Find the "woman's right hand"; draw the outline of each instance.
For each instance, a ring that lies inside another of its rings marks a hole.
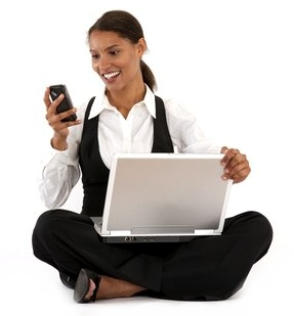
[[[68,127],[80,124],[81,122],[80,120],[65,122],[61,122],[61,120],[71,115],[76,112],[76,108],[73,108],[61,113],[57,113],[56,110],[57,106],[63,101],[64,95],[62,94],[55,100],[52,102],[50,101],[49,96],[50,91],[49,88],[46,88],[44,96],[44,102],[46,106],[47,111],[46,116],[48,123],[52,128],[54,132],[54,136],[51,140],[51,146],[56,149],[63,150],[67,149],[67,144],[66,140],[69,133],[69,129]]]

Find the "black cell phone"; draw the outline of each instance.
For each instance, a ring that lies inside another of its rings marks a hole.
[[[64,94],[64,98],[60,104],[56,109],[56,112],[59,113],[69,110],[69,109],[73,108],[72,102],[70,97],[66,86],[61,84],[59,85],[53,85],[49,87],[50,91],[50,96],[52,100],[53,101],[58,98],[58,97],[60,94]],[[77,120],[77,117],[75,113],[61,120],[63,122],[73,121]]]

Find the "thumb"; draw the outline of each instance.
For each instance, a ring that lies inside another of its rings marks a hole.
[[[227,150],[228,152],[228,147],[224,146],[221,148],[221,153],[226,154]]]

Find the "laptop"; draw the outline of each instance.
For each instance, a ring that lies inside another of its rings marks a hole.
[[[115,156],[110,171],[103,214],[103,217],[91,217],[97,232],[106,243],[140,243],[163,242],[183,242],[191,240],[196,236],[211,235],[218,235],[222,233],[232,180],[223,180],[221,177],[223,173],[223,168],[220,162],[224,154],[207,154],[159,153],[137,154],[131,153],[120,153]]]

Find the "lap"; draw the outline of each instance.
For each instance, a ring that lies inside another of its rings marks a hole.
[[[212,248],[214,243],[216,245],[221,245],[221,240],[224,239],[240,238],[242,235],[246,237],[250,235],[254,236],[266,233],[270,239],[273,231],[267,218],[259,212],[253,211],[247,211],[225,219],[223,232],[221,236],[196,236],[192,241],[183,243],[154,243],[122,244],[116,244],[117,247],[128,249],[138,252],[144,253],[161,257],[165,257],[179,248],[186,248],[181,246],[192,244],[204,244],[209,248],[210,243]],[[48,210],[41,214],[36,225],[36,229],[40,228],[43,230],[45,226],[54,226],[54,229],[64,229],[75,224],[75,226],[82,227],[82,230],[86,232],[88,230],[99,236],[95,231],[93,222],[88,216],[64,209],[51,209],[53,210]],[[102,243],[102,238],[97,239],[96,235],[96,241],[98,240]],[[56,225],[59,221],[63,225]],[[90,237],[88,233],[86,237]]]

